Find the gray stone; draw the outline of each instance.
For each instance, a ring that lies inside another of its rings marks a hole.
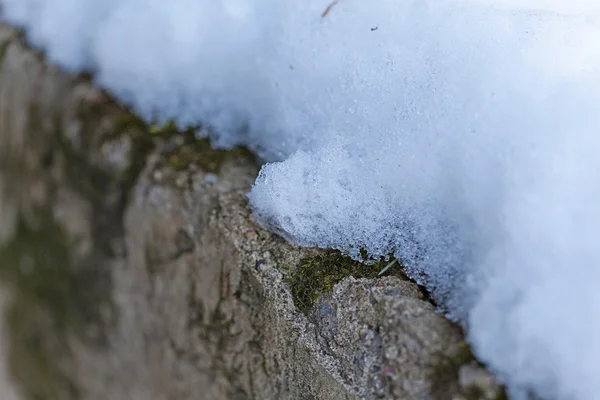
[[[478,363],[465,357],[462,331],[436,311],[414,283],[396,276],[357,280],[350,275],[322,294],[305,315],[295,305],[288,277],[304,260],[322,251],[296,248],[253,222],[245,198],[259,166],[245,150],[215,151],[181,133],[151,130],[88,81],[67,74],[45,63],[41,54],[28,49],[18,32],[0,23],[0,248],[1,278],[14,295],[6,317],[10,347],[9,364],[25,398],[170,400],[205,399],[307,399],[394,398],[398,399],[463,398],[494,398],[502,393],[498,385]]]

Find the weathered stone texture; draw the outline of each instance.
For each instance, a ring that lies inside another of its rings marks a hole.
[[[298,249],[253,223],[244,197],[259,168],[254,158],[242,149],[229,152],[209,150],[205,142],[193,142],[189,133],[151,130],[82,77],[78,79],[44,63],[41,55],[28,49],[16,31],[0,23],[0,276],[15,294],[7,318],[12,373],[27,399],[133,399],[137,400],[240,399],[344,399],[349,398],[446,399],[493,398],[501,393],[489,374],[466,354],[461,331],[436,311],[415,284],[397,275],[375,279],[347,277],[321,296],[306,315],[295,306],[288,277],[306,258],[320,253],[316,249]]]

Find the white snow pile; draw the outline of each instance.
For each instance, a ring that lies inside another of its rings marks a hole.
[[[247,145],[267,160],[249,196],[258,218],[299,244],[335,247],[356,254],[362,246],[375,256],[395,252],[412,276],[428,286],[450,314],[464,322],[476,352],[508,384],[514,399],[529,391],[548,399],[600,399],[600,28],[600,1],[538,0],[341,0],[325,12],[330,0],[0,0],[5,19],[24,27],[32,44],[45,49],[49,58],[67,68],[93,70],[98,81],[149,120],[176,119],[181,125],[203,122],[216,146]]]

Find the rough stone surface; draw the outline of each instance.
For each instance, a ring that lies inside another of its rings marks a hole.
[[[501,390],[487,372],[465,353],[462,332],[434,309],[414,283],[393,275],[373,280],[347,277],[318,299],[306,316],[295,307],[287,277],[304,259],[320,250],[296,248],[253,223],[244,197],[258,170],[257,162],[243,150],[225,152],[211,151],[178,132],[155,133],[83,78],[72,77],[44,63],[42,55],[28,49],[16,31],[0,23],[0,277],[15,295],[5,314],[11,373],[25,399],[138,399],[142,400],[233,399],[349,399],[353,398],[446,399],[497,398]]]

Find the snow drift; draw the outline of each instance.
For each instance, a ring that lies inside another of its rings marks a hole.
[[[45,49],[49,58],[69,69],[94,71],[97,81],[150,120],[174,119],[182,125],[203,122],[215,146],[247,145],[270,163],[263,168],[249,196],[257,218],[299,244],[337,247],[355,255],[362,246],[375,256],[392,252],[404,262],[410,274],[428,287],[450,314],[464,322],[477,354],[505,380],[515,398],[531,391],[550,399],[600,399],[600,245],[600,39],[599,5],[591,1],[497,0],[342,0],[322,16],[329,1],[221,0],[103,0],[0,0],[5,19],[24,27],[32,44]]]

